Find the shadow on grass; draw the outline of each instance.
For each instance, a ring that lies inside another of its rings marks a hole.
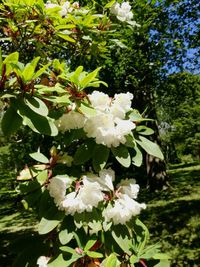
[[[200,267],[200,166],[196,167],[175,169],[170,174],[170,188],[164,191],[152,193],[143,192],[140,198],[149,205],[147,209],[141,214],[141,218],[148,227],[152,236],[151,243],[159,242],[162,246],[163,252],[169,252],[172,258],[172,262],[171,267]]]
[[[199,162],[192,162],[188,163],[181,163],[170,165],[169,163],[169,169],[171,170],[179,168],[184,168],[188,167],[195,166],[199,165]]]
[[[25,210],[22,206],[17,200],[16,195],[12,194],[3,194],[0,198],[0,267],[11,267],[13,262],[17,255],[17,252],[15,252],[15,245],[16,241],[23,238],[27,238],[31,237],[35,233],[34,228],[36,220],[32,213]]]
[[[168,234],[173,234],[185,227],[189,229],[189,223],[190,219],[194,216],[199,215],[200,204],[200,200],[193,200],[189,201],[183,200],[181,201],[172,202],[170,203],[162,206],[154,207],[149,207],[145,213],[144,211],[142,216],[146,221],[146,219],[151,220],[151,222],[149,221],[152,233],[157,233],[155,232],[161,233],[163,229],[164,229],[170,233]],[[200,243],[196,244],[199,246]],[[151,215],[154,214],[154,216]]]
[[[12,232],[6,231],[2,231],[0,234],[0,241],[1,239],[0,246],[0,267],[11,267],[17,255],[17,253],[15,253],[13,247],[17,240],[24,238],[27,238],[33,234],[34,232],[29,230],[27,231],[28,230],[22,231],[21,229],[18,231]]]

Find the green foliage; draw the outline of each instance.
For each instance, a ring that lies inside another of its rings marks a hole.
[[[96,144],[93,151],[92,162],[93,167],[96,172],[98,172],[105,167],[109,157],[109,152],[110,152],[108,148],[105,146]]]
[[[200,83],[199,76],[183,72],[169,76],[169,78],[165,81],[160,89],[160,95],[157,96],[162,103],[162,107],[159,106],[160,111],[159,114],[159,118],[161,122],[161,129],[162,137],[166,145],[170,146],[169,142],[174,145],[175,149],[177,153],[180,158],[184,155],[191,154],[198,159],[199,155],[199,122],[198,118],[200,113],[199,105],[200,97],[200,89],[199,85]],[[169,160],[172,160],[173,153],[169,151]],[[170,152],[172,154],[170,157]]]

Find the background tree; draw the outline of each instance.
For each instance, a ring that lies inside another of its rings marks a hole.
[[[113,91],[131,91],[134,95],[134,103],[140,112],[144,112],[151,118],[155,120],[155,123],[149,121],[148,125],[151,125],[155,131],[154,140],[160,144],[160,140],[157,122],[158,105],[156,108],[156,102],[161,100],[156,98],[156,92],[162,91],[163,82],[170,73],[186,68],[191,71],[196,71],[198,67],[199,44],[194,42],[198,34],[199,22],[196,18],[199,16],[199,1],[134,1],[132,4],[134,11],[134,15],[137,22],[140,26],[135,28],[134,32],[127,30],[123,30],[124,42],[128,49],[119,48],[113,51],[110,60],[106,61],[106,69],[110,70],[104,74],[104,79],[113,85]],[[166,171],[166,167],[165,163],[156,159],[147,157],[146,167],[149,179],[150,188],[162,188],[166,183],[167,178]]]
[[[168,147],[172,147],[171,144],[174,144],[174,148],[180,158],[184,155],[192,154],[195,157],[199,158],[199,139],[200,123],[199,125],[200,107],[199,105],[200,101],[200,79],[199,75],[194,75],[190,73],[184,72],[182,73],[172,74],[163,82],[162,87],[158,92],[158,108],[159,112],[158,114],[160,122],[161,132],[163,136]],[[167,157],[170,162],[174,162],[174,150],[168,151],[169,155]]]

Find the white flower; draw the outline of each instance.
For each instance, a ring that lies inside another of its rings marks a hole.
[[[126,180],[121,180],[121,181],[117,186],[117,188],[119,188],[118,192],[123,193],[121,194],[126,194],[128,196],[133,199],[136,199],[139,192],[139,188],[140,188],[138,184],[137,185],[135,179],[124,179]]]
[[[120,105],[116,104],[112,104],[110,108],[110,113],[114,116],[112,117],[117,118],[124,119],[125,117],[126,111],[125,113],[124,107],[123,109]]]
[[[103,212],[103,216],[104,216],[106,221],[113,221],[114,224],[124,224],[129,221],[132,217],[138,215],[142,209],[146,208],[146,205],[144,204],[140,204],[134,200],[132,199],[127,195],[123,194],[122,196],[114,201],[114,205],[113,206],[109,205]]]
[[[60,7],[62,8],[60,12],[58,13],[62,16],[66,16],[68,12],[69,13],[72,12],[73,8],[71,6],[70,8],[70,3],[71,2],[67,1]]]
[[[119,3],[115,3],[111,8],[110,10],[112,14],[116,15],[117,19],[124,22],[125,21],[131,21],[131,20],[133,17],[133,13],[131,11],[131,7],[128,2],[123,2],[121,5],[121,7]]]
[[[126,141],[126,135],[130,134],[133,129],[135,128],[135,124],[129,120],[124,120],[126,112],[131,109],[131,100],[133,97],[133,95],[129,93],[123,94],[116,94],[112,102],[107,95],[96,91],[92,96],[91,94],[91,102],[93,106],[97,111],[95,116],[87,118],[84,126],[84,130],[86,133],[87,137],[94,138],[97,144],[102,144],[108,147],[116,147],[120,145],[120,143],[124,144]],[[100,96],[100,102],[99,99]]]
[[[99,183],[105,191],[109,190],[113,191],[114,190],[113,183],[114,179],[115,181],[115,175],[114,171],[110,168],[108,169],[104,169],[99,172],[99,176],[98,181]]]
[[[60,206],[60,204],[65,198],[66,193],[66,189],[68,188],[72,181],[69,177],[57,176],[56,176],[52,178],[49,185],[48,184],[48,188],[50,196],[54,198],[54,201],[57,206]]]
[[[102,191],[101,192],[101,187],[97,182],[93,183],[91,183],[86,177],[84,178],[83,179],[83,187],[82,185],[78,193],[78,196],[83,202],[87,207],[87,211],[92,211],[93,206],[94,207],[97,207],[100,201],[103,201],[104,197],[104,195]]]
[[[123,144],[127,141],[126,140],[125,136],[132,133],[132,131],[136,126],[132,121],[128,120],[123,120],[116,118],[118,119],[115,119],[116,126],[116,130],[119,134],[120,135],[121,135],[120,139],[120,143],[124,143]]]
[[[90,100],[92,105],[95,109],[102,110],[106,111],[108,109],[111,102],[111,100],[108,95],[102,92],[96,91],[95,90],[92,94],[88,95],[88,96]]]
[[[111,168],[107,169],[103,169],[99,172],[99,176],[96,175],[92,173],[88,173],[81,178],[84,178],[82,179],[91,183],[98,183],[98,188],[100,185],[100,189],[103,191],[113,191],[114,189],[113,182],[115,179],[115,175],[114,171]]]
[[[123,2],[121,5],[121,9],[127,13],[130,12],[131,8],[130,4],[127,2]]]
[[[104,195],[102,191],[101,190],[101,186],[96,182],[90,180],[87,176],[83,176],[83,185],[81,185],[77,192],[72,192],[66,195],[65,199],[62,201],[61,205],[62,209],[64,209],[67,215],[68,214],[74,215],[75,212],[80,213],[85,212],[83,211],[91,212],[93,208],[98,206],[99,202],[103,201],[104,197]]]
[[[78,112],[74,111],[71,111],[67,113],[62,115],[56,122],[56,124],[58,128],[61,132],[64,132],[72,129],[76,129],[83,128],[85,122],[85,118],[84,115],[83,115]]]
[[[117,137],[117,133],[115,127],[114,120],[112,114],[100,113],[100,111],[97,115],[87,119],[87,120],[84,126],[84,132],[85,130],[87,136],[93,138],[95,138],[96,143],[98,144],[102,144],[108,147],[112,147],[110,145],[117,146],[121,143],[120,142]]]
[[[133,94],[132,94],[128,92],[127,93],[123,93],[117,94],[114,95],[114,99],[112,105],[119,105],[125,112],[125,113],[129,111],[131,108],[131,102],[133,98]]]
[[[111,8],[110,10],[112,14],[117,15],[120,9],[120,4],[119,3],[115,3]]]
[[[45,8],[48,9],[54,8],[57,7],[61,7],[57,4],[50,3],[49,1],[45,4]]]
[[[128,22],[132,20],[133,18],[133,13],[131,11],[127,13],[126,16],[126,21],[128,21]],[[141,26],[139,25],[138,25],[135,21],[135,26]]]
[[[67,194],[65,198],[61,203],[60,205],[62,210],[64,210],[66,214],[68,214],[75,215],[73,214],[77,212],[79,213],[83,212],[85,210],[85,206],[81,200],[77,197],[77,193],[76,192],[72,192],[68,194]]]
[[[80,8],[80,6],[79,2],[74,2],[72,5],[73,8],[78,9]]]
[[[47,264],[50,258],[45,256],[40,256],[37,261],[37,265],[40,267],[47,267]]]
[[[63,17],[67,15],[67,13],[68,13],[72,12],[73,8],[72,8],[70,3],[71,2],[67,1],[62,5],[54,4],[48,1],[45,5],[46,10],[47,9],[56,8],[54,7],[59,7],[60,9],[59,14]]]

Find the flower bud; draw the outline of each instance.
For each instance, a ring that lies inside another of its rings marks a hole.
[[[50,150],[50,156],[52,157],[56,157],[57,155],[57,150],[55,146],[53,146]]]

